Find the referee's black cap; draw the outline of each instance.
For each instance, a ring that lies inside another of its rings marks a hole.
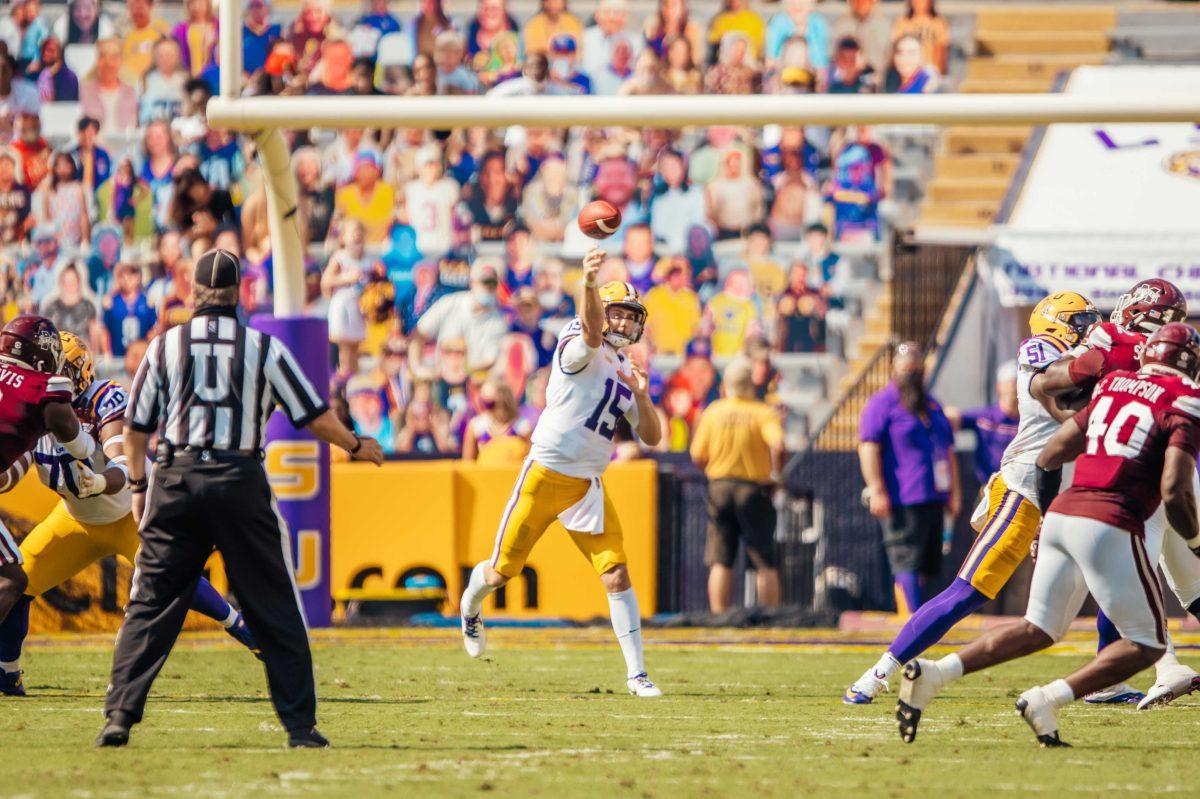
[[[240,262],[236,255],[228,251],[220,249],[214,249],[206,252],[198,259],[195,270],[195,285],[216,289],[232,287],[240,284]]]

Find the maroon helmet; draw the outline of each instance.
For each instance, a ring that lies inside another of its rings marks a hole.
[[[1143,367],[1153,364],[1159,364],[1182,374],[1194,380],[1200,378],[1200,332],[1186,324],[1180,323],[1169,323],[1158,329],[1141,349],[1140,360]]]
[[[1110,320],[1125,330],[1150,335],[1164,325],[1174,322],[1183,322],[1187,316],[1187,302],[1182,292],[1171,282],[1156,277],[1136,283],[1128,292],[1119,298]]]
[[[49,319],[37,315],[23,314],[13,319],[0,330],[0,358],[15,361],[37,371],[56,375],[61,371],[63,356],[61,340],[56,327]]]

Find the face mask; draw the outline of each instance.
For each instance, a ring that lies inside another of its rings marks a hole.
[[[546,290],[538,293],[537,298],[539,305],[544,309],[553,309],[559,304],[561,296],[559,292]]]
[[[550,71],[555,77],[566,78],[570,76],[572,71],[571,61],[569,59],[557,58],[550,61]]]
[[[472,289],[472,296],[477,303],[485,308],[491,308],[495,306],[497,302],[497,298],[495,294],[483,288]]]

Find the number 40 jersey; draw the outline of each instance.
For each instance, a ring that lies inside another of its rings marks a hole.
[[[1181,375],[1118,371],[1105,376],[1097,386],[1089,406],[1077,413],[1073,421],[1086,433],[1086,451],[1076,460],[1073,486],[1058,497],[1051,506],[1050,511],[1103,521],[1142,536],[1145,521],[1153,515],[1161,500],[1160,487],[1166,449],[1175,446],[1195,455],[1200,447],[1200,385]]]
[[[559,473],[578,478],[594,478],[602,474],[612,458],[617,421],[624,415],[636,430],[638,422],[636,403],[631,389],[618,376],[628,371],[627,358],[605,342],[586,359],[577,357],[584,352],[581,323],[577,317],[562,330],[554,353],[546,396],[546,407],[539,418],[533,434],[530,459]]]

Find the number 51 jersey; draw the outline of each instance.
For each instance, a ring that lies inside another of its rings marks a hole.
[[[627,359],[608,344],[602,344],[585,365],[575,370],[563,362],[563,351],[569,341],[582,336],[581,322],[576,317],[560,334],[552,361],[546,396],[546,407],[540,416],[532,436],[530,459],[552,470],[573,477],[590,479],[601,475],[612,458],[617,421],[624,415],[633,427],[637,426],[637,409],[632,390],[620,380],[619,374],[628,371]]]

